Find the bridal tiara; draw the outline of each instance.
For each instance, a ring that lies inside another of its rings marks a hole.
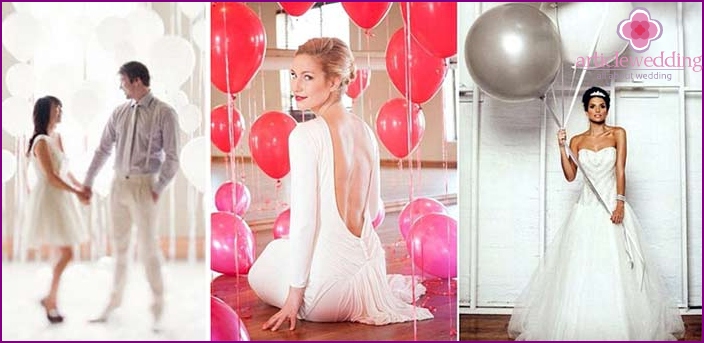
[[[590,96],[591,97],[595,96],[606,97],[606,95],[599,91],[595,91],[591,93]]]

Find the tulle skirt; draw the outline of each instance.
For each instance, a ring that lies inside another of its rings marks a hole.
[[[548,249],[545,264],[536,271],[527,287],[518,299],[509,324],[509,336],[518,340],[674,340],[684,332],[683,322],[674,301],[666,295],[658,273],[644,255],[644,262],[639,257],[638,251],[642,252],[639,235],[641,228],[631,208],[626,204],[623,225],[613,225],[604,209],[596,205],[576,204],[569,218]],[[631,249],[627,253],[626,246],[627,241],[625,233],[631,238]]]

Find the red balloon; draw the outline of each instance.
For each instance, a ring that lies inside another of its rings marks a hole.
[[[290,209],[287,209],[279,214],[276,219],[274,224],[273,233],[274,239],[278,239],[284,237],[288,237],[290,230]]]
[[[292,16],[300,16],[304,14],[314,6],[315,2],[278,2],[279,4],[286,13]]]
[[[252,125],[249,137],[249,146],[254,160],[259,167],[263,171],[272,178],[277,179],[282,178],[288,174],[290,170],[288,143],[288,139],[291,132],[296,126],[295,120],[289,115],[279,111],[269,111],[258,117]]]
[[[347,89],[346,93],[350,98],[355,99],[370,85],[371,70],[367,69],[356,69],[356,76],[353,81],[349,85]]]
[[[223,301],[211,295],[210,307],[211,327],[211,341],[249,341],[250,337],[244,324],[236,312]]]
[[[410,98],[414,103],[421,104],[431,99],[441,87],[446,71],[446,65],[444,59],[433,56],[423,49],[417,41],[411,38],[410,54],[406,52],[405,43],[405,31],[401,28],[393,34],[388,44],[386,52],[386,68],[390,78],[397,90],[399,90],[404,97],[408,97],[406,93],[406,63],[410,58],[410,79],[411,81]]]
[[[412,226],[407,243],[407,247],[413,259],[414,264],[427,273],[443,278],[453,278],[457,276],[457,221],[454,219],[444,214],[433,213],[424,216],[417,220]]]
[[[411,128],[410,132],[411,142],[411,149],[408,148],[409,127],[408,126],[407,100],[402,98],[394,98],[384,103],[377,114],[376,127],[377,133],[384,146],[395,156],[399,158],[404,158],[417,148],[423,136],[425,127],[425,122],[424,115],[419,105],[411,103]]]
[[[211,5],[211,80],[214,86],[223,92],[238,93],[244,89],[260,68],[263,62],[266,45],[266,36],[263,24],[254,11],[242,3],[230,2],[218,2]]]
[[[346,11],[352,21],[358,26],[363,29],[370,30],[378,25],[386,16],[390,10],[392,2],[342,2],[343,9]]]
[[[252,232],[248,225],[238,216],[227,212],[217,212],[211,214],[211,269],[222,274],[231,275],[247,274],[254,261],[255,253],[255,240]]]
[[[441,203],[435,199],[424,197],[419,197],[406,204],[400,213],[398,218],[399,228],[404,240],[408,240],[408,235],[415,221],[428,214],[433,213],[448,214],[446,207]]]
[[[230,152],[231,148],[236,147],[242,135],[245,126],[243,117],[239,111],[236,108],[232,107],[232,117],[233,121],[231,125],[233,129],[234,144],[231,144],[230,139],[230,135],[228,122],[228,114],[227,105],[221,105],[214,108],[211,113],[211,141],[218,149],[226,153]]]
[[[442,58],[448,58],[457,54],[457,2],[401,2],[400,6],[404,23],[407,23],[407,5],[411,4],[409,9],[411,18],[410,30],[411,34],[424,49],[428,51],[431,55]]]
[[[215,200],[216,208],[220,211],[234,213],[241,217],[244,215],[249,208],[251,203],[251,194],[247,187],[242,182],[236,182],[234,188],[235,188],[234,205],[233,204],[233,184],[231,181],[227,181],[218,188],[215,195]]]

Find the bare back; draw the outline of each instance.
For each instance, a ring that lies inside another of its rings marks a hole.
[[[329,128],[333,150],[335,197],[339,215],[349,231],[355,236],[360,237],[364,223],[364,213],[370,188],[372,171],[375,166],[374,155],[374,147],[366,125],[363,121],[354,115],[342,114],[323,119]]]

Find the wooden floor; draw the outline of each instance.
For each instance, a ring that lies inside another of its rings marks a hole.
[[[457,341],[457,312],[456,281],[448,286],[448,281],[429,277],[423,281],[428,289],[427,294],[418,300],[418,304],[431,310],[435,318],[430,320],[379,326],[373,326],[355,323],[316,323],[299,321],[295,331],[281,330],[274,332],[261,330],[261,325],[279,309],[260,302],[248,284],[246,278],[220,275],[211,282],[211,292],[236,310],[242,319],[252,340],[430,340]],[[431,196],[444,202],[453,217],[457,218],[456,194],[457,190],[456,169],[429,168],[411,173],[407,167],[382,167],[382,195],[387,209],[386,218],[377,231],[386,251],[387,273],[412,274],[410,259],[398,228],[397,219],[400,208],[409,200],[411,179],[415,196]],[[252,204],[245,217],[255,233],[258,255],[273,238],[271,225],[277,214],[288,206],[283,199],[288,199],[288,178],[284,178],[280,183],[269,178],[249,162],[237,167],[239,181],[243,177],[252,195]],[[214,159],[212,166],[212,183],[214,191],[228,178],[227,165]]]
[[[508,323],[510,319],[510,315],[463,315],[460,315],[460,340],[475,341],[505,341],[510,340],[507,334]],[[684,338],[681,340],[688,341],[701,341],[701,337],[702,319],[701,315],[687,315],[683,317],[686,330]]]

